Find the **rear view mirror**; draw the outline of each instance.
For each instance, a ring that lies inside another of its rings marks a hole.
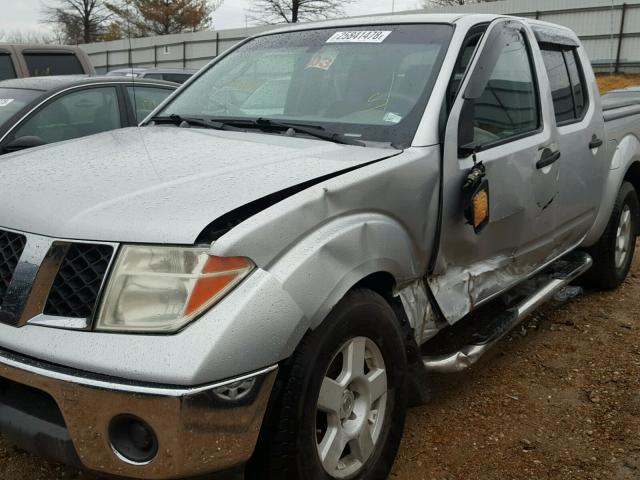
[[[4,147],[4,151],[7,153],[14,152],[22,150],[39,146],[45,145],[46,143],[42,138],[35,136],[23,136],[13,140]]]

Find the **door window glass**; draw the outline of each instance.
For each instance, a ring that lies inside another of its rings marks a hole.
[[[85,73],[79,61],[75,55],[70,53],[67,54],[63,53],[48,54],[32,53],[24,53],[24,58],[27,64],[31,76],[67,75],[81,74]]]
[[[577,57],[576,50],[565,47],[548,44],[543,44],[541,49],[552,90],[552,94],[556,119],[559,124],[571,122],[582,118],[587,105],[587,92]]]
[[[536,86],[528,49],[522,34],[516,31],[513,39],[502,51],[491,75],[483,94],[476,100],[474,120],[474,143],[478,146],[482,146],[537,130],[539,123],[539,115]]]
[[[581,74],[581,68],[577,59],[577,53],[575,49],[572,49],[564,52],[569,72],[574,96],[576,112],[576,118],[581,118],[587,106],[587,91],[584,85],[583,77]]]
[[[167,81],[168,81],[181,84],[183,83],[191,77],[191,74],[173,73],[167,73],[163,75],[163,79]]]
[[[70,93],[51,102],[24,123],[15,134],[15,138],[26,136],[35,136],[41,138],[46,144],[90,135],[101,132],[120,128],[121,124],[117,94],[115,87],[99,87]]]
[[[569,74],[562,50],[542,50],[542,54],[549,79],[552,92],[552,96],[556,120],[559,123],[569,121],[575,118],[573,95]]]
[[[143,86],[135,86],[127,86],[127,91],[130,102],[134,107],[134,111],[136,115],[136,121],[140,122],[167,98],[172,92],[172,90],[165,88],[159,88]]]
[[[16,78],[16,73],[12,61],[11,56],[7,54],[0,54],[0,80],[3,80]]]

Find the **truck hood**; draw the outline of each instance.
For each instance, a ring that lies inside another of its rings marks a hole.
[[[207,225],[219,217],[252,201],[293,186],[399,153],[391,150],[342,145],[311,139],[251,133],[168,127],[144,127],[119,130],[0,157],[0,227],[60,238],[106,241],[192,244]]]

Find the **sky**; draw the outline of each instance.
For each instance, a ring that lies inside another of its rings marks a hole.
[[[0,0],[0,32],[26,31],[39,31],[46,30],[47,26],[42,24],[41,7],[43,3],[50,5],[55,4],[55,0]],[[247,10],[251,5],[251,0],[225,0],[222,6],[214,15],[214,27],[219,30],[245,26]],[[387,12],[391,11],[394,0],[355,0],[346,9],[347,14],[353,16]],[[395,7],[396,11],[416,9],[420,0],[395,0]]]

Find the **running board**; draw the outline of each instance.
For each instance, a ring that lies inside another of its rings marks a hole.
[[[530,314],[553,297],[558,292],[567,286],[574,280],[588,270],[593,265],[593,260],[588,254],[581,252],[574,252],[557,261],[541,274],[533,279],[539,282],[535,291],[515,306],[503,311],[482,323],[479,330],[472,335],[471,342],[453,352],[435,356],[423,356],[424,369],[431,372],[446,373],[460,372],[467,369],[477,362],[483,355],[510,331],[517,326]]]

